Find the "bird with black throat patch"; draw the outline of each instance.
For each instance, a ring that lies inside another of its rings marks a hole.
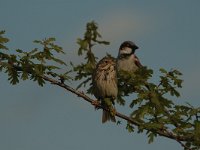
[[[142,63],[141,65],[139,58],[136,56],[135,51],[139,48],[134,42],[130,41],[126,41],[124,42],[120,45],[117,59],[117,67],[118,71],[123,71],[132,72],[134,73],[138,68],[142,67]]]

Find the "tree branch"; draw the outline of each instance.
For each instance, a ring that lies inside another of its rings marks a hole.
[[[37,75],[42,78],[46,81],[63,88],[70,92],[74,94],[93,105],[104,110],[109,111],[100,104],[95,103],[96,100],[93,99],[88,96],[84,93],[80,91],[76,90],[73,88],[62,82],[61,82],[58,80],[53,79],[44,75]],[[164,128],[158,129],[158,130],[146,128],[144,127],[145,130],[150,131],[159,135],[165,137],[175,140],[183,146],[184,148],[189,150],[189,148],[182,142],[190,141],[194,140],[194,137],[190,137],[180,136],[174,134],[170,131]],[[120,118],[127,121],[128,122],[134,125],[139,127],[143,125],[132,118],[125,115],[119,112],[116,112],[115,115]],[[11,66],[17,69],[15,70],[20,72],[23,71],[22,67],[14,65]],[[0,65],[4,65],[9,63],[4,62],[0,62]],[[31,74],[31,72],[27,72],[30,74]]]
[[[63,88],[72,93],[73,93],[79,97],[83,98],[86,101],[100,108],[106,110],[101,104],[94,104],[95,100],[87,96],[87,95],[80,91],[76,90],[73,88],[65,84],[53,79],[46,76],[42,76],[43,79],[51,83],[52,84],[57,85]],[[186,137],[180,136],[182,137],[174,135],[173,133],[165,129],[159,129],[161,130],[155,132],[158,134],[161,136],[168,137],[166,138],[174,139],[180,141],[188,141],[192,140],[191,137]],[[117,112],[116,111],[116,116],[129,122],[134,125],[138,126],[142,125],[140,123],[125,115],[121,113]],[[154,133],[155,131],[154,129],[153,131]]]

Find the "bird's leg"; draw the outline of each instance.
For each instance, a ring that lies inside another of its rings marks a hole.
[[[112,97],[111,101],[112,103],[112,107],[111,105],[110,112],[113,117],[114,116],[116,115],[115,102],[113,101],[117,98],[116,97]]]
[[[115,107],[111,107],[113,108],[110,108],[110,114],[113,116],[115,116],[117,111],[116,111]]]

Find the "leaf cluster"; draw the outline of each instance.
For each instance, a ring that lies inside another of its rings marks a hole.
[[[147,83],[148,79],[152,76],[153,70],[149,69],[145,66],[143,67],[142,67],[135,72],[134,73],[121,70],[123,71],[118,71],[118,90],[119,88],[118,95],[118,99],[119,103],[123,105],[125,104],[125,100],[124,97],[129,96],[137,91],[138,93],[145,91],[143,90],[148,90],[148,89],[150,85],[146,85],[149,83]]]
[[[161,72],[160,79],[158,84],[151,83],[148,81],[153,74],[153,71],[144,67],[134,74],[134,75],[126,73],[125,76],[122,72],[121,80],[123,79],[126,84],[120,83],[121,88],[123,92],[123,96],[128,95],[132,92],[137,93],[137,98],[133,99],[129,106],[133,110],[130,116],[136,121],[140,123],[138,127],[138,131],[139,133],[147,130],[146,134],[148,134],[149,142],[152,142],[158,131],[165,132],[170,131],[174,136],[178,137],[182,137],[190,139],[192,141],[185,141],[185,144],[191,148],[193,147],[198,148],[200,143],[199,136],[199,132],[196,130],[199,129],[199,123],[198,116],[200,112],[200,109],[189,106],[180,105],[176,105],[173,101],[168,98],[171,97],[179,97],[180,93],[178,92],[178,88],[181,88],[183,80],[179,78],[182,74],[177,70],[173,70],[167,71],[161,67],[160,72]]]
[[[25,80],[29,79],[35,81],[41,86],[43,86],[45,82],[42,76],[47,75],[49,75],[53,77],[58,77],[62,79],[62,81],[70,79],[69,74],[68,76],[69,71],[63,74],[59,74],[55,72],[59,69],[61,68],[56,65],[52,64],[57,64],[66,66],[66,63],[60,59],[55,57],[55,53],[60,53],[64,54],[63,48],[59,46],[54,43],[55,42],[55,38],[48,38],[48,39],[40,40],[42,41],[37,40],[33,42],[42,45],[43,49],[41,51],[37,48],[34,49],[29,52],[18,49],[16,51],[17,55],[9,54],[8,54],[4,52],[0,52],[0,71],[6,71],[4,72],[8,74],[8,80],[9,80],[11,84],[15,84],[19,83],[19,79]],[[3,37],[4,32],[0,32],[1,34],[0,38],[1,50],[5,49],[8,50],[8,48],[3,45],[4,43],[8,42],[8,39]]]
[[[91,81],[92,77],[92,75],[96,66],[97,60],[99,58],[95,57],[95,56],[92,50],[93,47],[97,44],[101,44],[108,45],[109,43],[109,42],[101,40],[100,40],[102,37],[98,31],[98,25],[93,21],[86,24],[86,31],[83,38],[78,38],[77,41],[78,46],[79,44],[78,55],[80,56],[84,56],[85,62],[75,66],[73,66],[74,70],[76,73],[75,80],[84,80],[78,85],[77,89],[83,86],[85,87],[87,83]],[[91,87],[88,91],[88,93],[92,93],[92,89]]]

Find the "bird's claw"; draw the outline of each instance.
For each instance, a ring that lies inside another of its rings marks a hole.
[[[95,100],[90,103],[95,106],[95,109],[99,109],[100,102],[97,100]]]
[[[111,115],[114,116],[115,116],[117,111],[115,110],[117,109],[113,108],[110,110]]]

